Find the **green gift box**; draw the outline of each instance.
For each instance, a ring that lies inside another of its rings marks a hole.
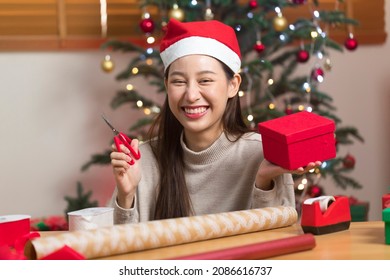
[[[350,204],[351,220],[353,222],[363,221],[367,221],[368,219],[369,203],[367,202],[357,202],[353,204]]]

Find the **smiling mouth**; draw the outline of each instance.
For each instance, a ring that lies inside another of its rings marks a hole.
[[[202,114],[207,111],[208,107],[204,106],[200,107],[193,108],[187,107],[183,107],[183,109],[186,114],[193,114],[195,115]]]

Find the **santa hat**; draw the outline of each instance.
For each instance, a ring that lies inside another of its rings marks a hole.
[[[233,28],[217,20],[188,22],[181,22],[175,19],[170,19],[167,25],[167,31],[160,45],[160,54],[166,70],[171,63],[177,59],[187,55],[198,54],[209,55],[221,61],[225,64],[235,73],[239,72],[241,65],[241,57],[240,50],[236,35]]]

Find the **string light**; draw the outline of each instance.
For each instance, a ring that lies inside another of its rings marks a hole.
[[[138,74],[139,70],[137,67],[134,67],[134,69],[133,67],[131,71],[133,75],[134,75]]]
[[[146,41],[148,44],[152,44],[155,43],[155,38],[153,36],[149,36]]]
[[[149,59],[146,59],[145,63],[150,66],[151,65],[153,64],[153,60],[151,58],[147,58]]]
[[[128,84],[127,83],[126,88],[128,91],[132,91],[134,88],[135,87],[131,84]]]

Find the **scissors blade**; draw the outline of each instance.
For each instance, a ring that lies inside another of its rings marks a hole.
[[[106,124],[109,126],[115,135],[119,134],[119,133],[108,120],[103,114],[101,115]]]

